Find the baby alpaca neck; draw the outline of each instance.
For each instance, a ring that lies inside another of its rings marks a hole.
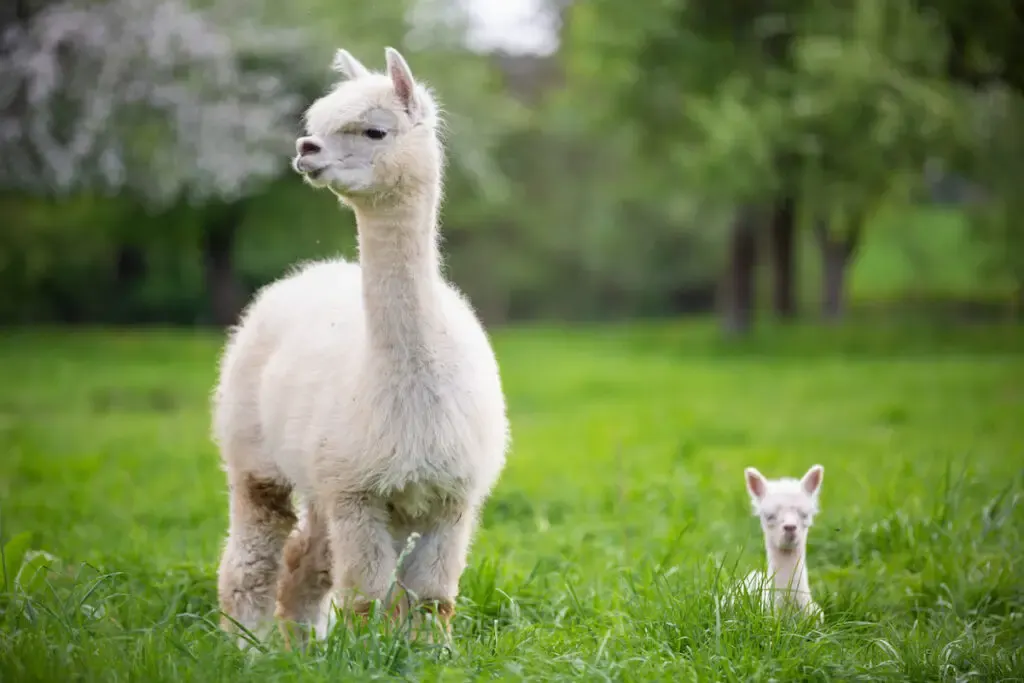
[[[777,599],[795,599],[802,604],[810,595],[809,585],[806,568],[806,546],[802,544],[793,550],[782,550],[769,545],[767,549],[768,570],[773,582]]]

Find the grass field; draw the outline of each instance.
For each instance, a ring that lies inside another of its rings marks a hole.
[[[216,630],[215,568],[226,521],[224,481],[207,435],[208,403],[220,337],[209,333],[16,331],[0,335],[0,522],[5,545],[6,593],[0,600],[0,681],[363,681],[377,678],[551,680],[1023,680],[1024,672],[1024,328],[767,330],[743,344],[718,344],[713,329],[702,324],[565,330],[520,328],[495,334],[516,440],[507,469],[486,509],[462,587],[453,651],[416,645],[373,629],[308,653],[242,654]],[[746,605],[719,610],[714,597],[725,581],[763,564],[760,533],[743,489],[742,469],[752,464],[769,476],[799,475],[817,461],[826,467],[820,515],[810,537],[811,586],[827,617],[822,627],[762,617]],[[13,582],[27,547],[55,555],[45,580]]]

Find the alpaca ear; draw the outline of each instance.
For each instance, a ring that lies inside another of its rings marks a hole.
[[[817,494],[822,483],[824,468],[820,465],[813,465],[804,476],[801,481],[802,486],[806,493],[812,496]]]
[[[342,74],[349,79],[356,79],[370,75],[369,70],[350,53],[346,50],[342,49],[338,49],[331,64],[332,69]]]
[[[745,473],[746,487],[751,497],[756,500],[761,500],[767,492],[767,480],[756,468],[750,467],[745,469]]]
[[[411,70],[403,56],[396,50],[390,47],[385,47],[387,71],[399,99],[406,111],[413,119],[417,119],[422,112],[416,94],[415,82]]]

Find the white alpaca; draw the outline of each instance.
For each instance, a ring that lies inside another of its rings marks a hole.
[[[809,586],[806,562],[806,548],[808,532],[818,511],[818,499],[824,471],[822,465],[815,465],[799,480],[788,478],[769,480],[753,467],[745,469],[746,486],[750,495],[755,515],[759,517],[764,535],[769,573],[754,570],[745,579],[743,587],[748,593],[760,595],[764,609],[784,608],[794,605],[800,610],[820,621],[822,614],[820,608],[813,602]]]
[[[504,466],[509,434],[499,371],[490,343],[468,302],[440,275],[436,220],[441,199],[443,154],[438,132],[438,108],[428,88],[416,82],[399,52],[386,48],[387,73],[372,73],[347,52],[339,49],[333,65],[345,78],[306,111],[307,135],[298,139],[293,167],[312,187],[327,188],[356,213],[360,264],[336,260],[308,265],[260,291],[226,344],[214,404],[214,428],[230,486],[230,527],[219,571],[219,600],[224,613],[259,634],[277,617],[310,625],[322,617],[324,603],[336,600],[350,614],[365,615],[375,600],[402,614],[406,605],[391,603],[397,558],[412,531],[421,536],[397,574],[398,584],[424,608],[430,606],[448,629],[478,513]],[[292,492],[300,498],[300,525],[290,502]]]

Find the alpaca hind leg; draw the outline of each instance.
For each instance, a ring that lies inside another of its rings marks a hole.
[[[288,647],[306,642],[309,627],[316,625],[322,601],[331,586],[331,558],[326,521],[316,506],[306,503],[303,519],[286,542],[283,555],[284,561],[278,584],[276,616]]]
[[[263,632],[272,622],[275,603],[277,580],[283,546],[296,521],[290,498],[291,486],[280,479],[229,470],[230,500],[229,532],[221,560],[218,575],[218,591],[221,610],[227,616],[222,619],[222,627],[229,631],[236,631],[232,619],[260,637],[266,636]],[[239,645],[245,645],[245,640],[240,636]]]
[[[469,547],[476,520],[475,510],[453,506],[447,508],[423,530],[412,551],[405,559],[399,574],[402,585],[413,594],[417,608],[412,616],[414,629],[418,631],[425,620],[425,615],[430,614],[446,638],[450,638],[460,578],[466,566]],[[432,642],[432,632],[427,639]]]

